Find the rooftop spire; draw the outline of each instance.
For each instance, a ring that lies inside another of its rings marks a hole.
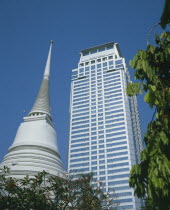
[[[44,74],[44,79],[48,79],[49,81],[50,71],[50,65],[51,57],[52,45],[54,41],[52,39],[50,42],[50,47],[48,56],[45,69]]]
[[[40,89],[37,97],[33,107],[30,113],[29,112],[29,116],[43,114],[47,114],[50,119],[52,120],[52,118],[50,110],[49,90],[49,86],[50,68],[51,54],[53,41],[51,39],[50,44],[50,46],[48,56],[44,73],[44,75]]]

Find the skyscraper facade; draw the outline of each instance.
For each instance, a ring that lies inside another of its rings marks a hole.
[[[130,82],[128,71],[126,67],[125,60],[122,56],[119,47],[117,43],[112,42],[109,43],[83,50],[81,52],[80,60],[78,64],[78,68],[72,70],[71,94],[70,101],[70,128],[69,141],[68,164],[68,172],[76,174],[83,173],[93,172],[95,178],[103,183],[104,191],[115,190],[115,192],[118,196],[117,201],[120,203],[118,209],[140,209],[140,200],[135,197],[133,189],[130,188],[128,182],[131,167],[140,161],[139,156],[142,146],[141,134],[137,106],[136,97],[128,97],[126,94],[126,86],[127,82]]]

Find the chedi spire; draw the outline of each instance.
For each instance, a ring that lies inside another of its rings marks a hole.
[[[48,56],[44,73],[44,75],[40,89],[37,97],[33,107],[30,113],[29,112],[29,116],[37,115],[42,114],[47,114],[50,119],[52,120],[52,118],[50,110],[50,106],[49,91],[50,68],[51,56],[52,47],[53,41],[50,41],[50,47]]]
[[[53,41],[50,42],[50,47],[46,65],[44,75],[40,89],[37,98],[33,107],[31,111],[27,117],[24,117],[24,121],[19,127],[16,136],[12,145],[9,149],[7,154],[4,158],[0,166],[1,167],[6,166],[10,167],[11,174],[9,175],[16,177],[22,177],[26,175],[32,175],[44,170],[53,175],[63,176],[64,172],[62,166],[58,149],[57,142],[57,136],[51,121],[52,117],[50,112],[49,95],[49,85],[50,69],[50,65],[52,46]]]

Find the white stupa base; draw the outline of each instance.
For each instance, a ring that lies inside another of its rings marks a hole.
[[[9,149],[7,154],[4,158],[2,163],[1,163],[0,167],[8,166],[10,169],[10,175],[19,178],[23,177],[27,175],[34,175],[42,171],[46,171],[51,175],[63,177],[64,173],[62,165],[58,151],[56,133],[47,116],[48,115],[43,115],[39,116],[33,116],[24,118],[24,122],[20,126],[18,130],[13,144]]]

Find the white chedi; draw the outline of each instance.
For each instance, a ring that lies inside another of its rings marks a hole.
[[[19,127],[16,136],[12,145],[9,149],[7,154],[4,158],[0,166],[0,167],[7,166],[10,168],[10,175],[17,178],[21,178],[26,175],[33,175],[44,170],[51,175],[64,177],[64,173],[58,149],[57,142],[57,135],[52,123],[52,117],[50,112],[49,93],[50,64],[52,47],[52,40],[51,42],[49,52],[46,65],[43,79],[37,98],[33,107],[31,111],[27,117],[24,117],[24,121]]]

